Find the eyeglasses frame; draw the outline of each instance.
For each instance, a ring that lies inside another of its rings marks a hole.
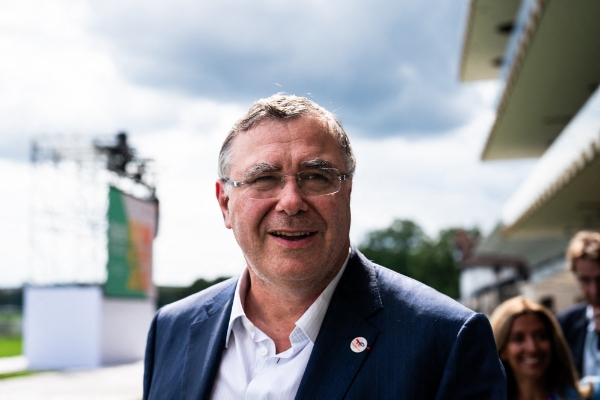
[[[298,172],[294,174],[281,174],[280,185],[281,190],[285,187],[285,178],[289,176],[296,176],[296,182],[301,189],[301,180],[298,175],[308,170],[304,170]],[[221,181],[228,185],[235,187],[241,187],[244,185],[248,185],[248,182],[239,181],[235,181],[228,179],[221,178]],[[338,178],[341,182],[351,179],[351,177],[347,174],[343,174],[336,168],[313,168],[316,170],[333,170],[337,171],[339,175]],[[309,195],[303,194],[308,197],[315,197],[331,195],[339,192],[341,185],[339,189],[334,192],[325,194],[317,195]],[[263,198],[266,199],[271,199],[276,197],[270,198]]]

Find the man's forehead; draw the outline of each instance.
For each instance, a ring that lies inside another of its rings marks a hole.
[[[574,272],[579,276],[600,277],[600,262],[593,260],[585,258],[576,259]]]
[[[239,132],[237,136],[245,135],[247,139],[255,139],[259,140],[261,136],[267,133],[271,135],[280,136],[286,136],[289,132],[288,128],[293,127],[301,131],[319,134],[325,137],[329,136],[335,139],[335,136],[326,120],[320,116],[311,114],[307,115],[302,115],[284,119],[265,119],[257,123],[249,129]]]
[[[232,145],[232,163],[235,169],[245,174],[264,171],[277,171],[291,166],[301,168],[343,168],[343,155],[336,136],[329,130],[323,120],[315,117],[300,117],[289,120],[269,120],[263,121],[246,131],[239,132]]]
[[[257,122],[251,127],[246,130],[247,131],[251,130],[257,126],[263,125],[276,124],[285,124],[291,122],[303,121],[306,122],[313,122],[322,125],[324,128],[327,124],[327,121],[325,117],[319,114],[310,112],[309,113],[299,114],[292,116],[288,116],[283,118],[271,117],[267,117]]]

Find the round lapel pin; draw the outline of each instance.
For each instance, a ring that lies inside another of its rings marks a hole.
[[[365,338],[361,337],[356,337],[358,338],[353,339],[350,344],[350,347],[353,352],[358,353],[363,352],[367,347],[367,341]]]

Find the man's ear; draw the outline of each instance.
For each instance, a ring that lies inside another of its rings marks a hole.
[[[229,197],[226,191],[226,187],[225,183],[221,180],[216,180],[216,196],[223,215],[225,226],[229,229],[231,229],[230,215],[228,207]]]

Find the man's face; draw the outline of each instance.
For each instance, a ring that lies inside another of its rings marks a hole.
[[[580,287],[585,298],[588,303],[595,307],[600,307],[600,265],[597,261],[586,259],[578,259],[575,263],[574,272],[578,280]]]
[[[244,254],[251,273],[265,283],[291,285],[304,288],[321,286],[333,277],[347,256],[349,247],[351,181],[343,181],[340,191],[330,195],[307,197],[300,191],[295,177],[286,177],[284,187],[275,199],[251,199],[244,196],[244,188],[229,187],[229,194],[225,194],[223,182],[217,181],[217,197],[223,213],[226,227],[233,229],[234,234]],[[250,171],[268,165],[283,174],[294,174],[304,169],[307,162],[321,160],[340,170],[342,174],[346,173],[342,156],[337,140],[324,130],[323,124],[316,118],[302,117],[286,121],[265,121],[249,130],[238,135],[232,145],[232,160],[229,179],[242,182]]]

